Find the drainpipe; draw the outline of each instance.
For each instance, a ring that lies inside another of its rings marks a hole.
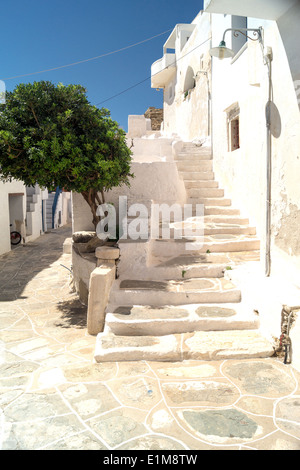
[[[267,47],[264,54],[265,63],[268,67],[268,101],[265,108],[266,116],[266,181],[266,227],[266,235],[265,258],[265,273],[266,277],[270,277],[271,267],[271,254],[270,250],[271,246],[271,183],[272,171],[271,130],[271,114],[272,92],[271,59],[272,61],[272,48]]]

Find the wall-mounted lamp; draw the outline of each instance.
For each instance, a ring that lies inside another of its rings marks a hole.
[[[236,54],[233,50],[226,47],[225,38],[225,34],[229,31],[233,31],[234,36],[237,37],[241,34],[254,41],[257,41],[262,42],[262,29],[261,27],[257,29],[243,28],[237,29],[229,28],[224,31],[223,38],[218,47],[212,48],[209,52],[211,56],[219,58],[221,60],[225,58],[229,58],[234,56]],[[257,36],[257,38],[252,38],[243,32],[244,31],[252,31],[254,36]]]

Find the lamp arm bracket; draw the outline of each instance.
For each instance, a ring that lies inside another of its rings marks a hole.
[[[234,36],[238,38],[239,34],[243,34],[245,36],[249,39],[253,41],[257,41],[257,40],[261,41],[262,39],[262,29],[261,27],[257,29],[247,28],[239,28],[237,29],[233,28],[229,28],[224,31],[223,38],[223,43],[225,40],[225,34],[229,31],[233,31]],[[254,36],[258,35],[257,36],[257,38],[253,38],[244,33],[250,31],[252,31]]]

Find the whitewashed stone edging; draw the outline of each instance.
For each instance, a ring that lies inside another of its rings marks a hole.
[[[116,277],[116,261],[119,257],[119,248],[107,246],[103,246],[96,249],[95,253],[97,260],[97,266],[91,274],[89,284],[88,308],[87,317],[87,329],[89,334],[95,335],[103,331],[105,319],[105,310],[108,303],[109,296],[112,285]]]

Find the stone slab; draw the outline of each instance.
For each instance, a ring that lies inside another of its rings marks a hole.
[[[118,306],[108,305],[106,317],[106,325],[113,334],[120,335],[154,335],[161,336],[169,334],[177,334],[198,331],[220,330],[245,329],[257,329],[259,326],[259,317],[255,315],[247,305],[233,304],[227,304],[227,308],[220,304],[211,305],[209,304],[194,305],[188,305],[159,307],[143,306]]]
[[[97,362],[125,361],[138,361],[143,360],[158,361],[180,361],[180,345],[175,335],[169,335],[161,337],[149,336],[117,336],[110,334],[101,333],[97,335],[94,359]]]
[[[141,281],[135,280],[126,282],[121,280],[121,284],[119,289],[120,280],[114,283],[110,297],[110,303],[117,305],[149,305],[158,306],[191,304],[202,303],[229,303],[241,301],[241,292],[230,282],[222,278],[211,279],[206,278],[197,280],[189,279],[185,281]]]
[[[266,339],[256,330],[233,330],[229,331],[222,331],[196,332],[192,334],[187,334],[184,339],[183,351],[183,355],[186,359],[209,360],[218,360],[232,358],[237,358],[241,359],[246,358],[253,358],[270,357],[274,355],[274,349],[271,343]]]
[[[127,361],[136,361],[140,360],[169,362],[189,360],[204,360],[209,361],[213,360],[234,359],[264,358],[274,356],[274,350],[272,344],[263,337],[255,330],[230,330],[228,331],[220,331],[198,332],[160,336],[118,336],[111,333],[107,334],[105,332],[98,335],[96,345],[94,358],[96,362]]]
[[[90,277],[89,288],[88,306],[87,317],[87,324],[88,334],[95,335],[102,331],[103,331],[105,318],[105,309],[107,305],[111,288],[116,275],[116,266],[101,266],[96,268],[95,268]]]
[[[95,254],[98,259],[107,260],[115,260],[119,258],[120,251],[119,248],[107,246],[100,246],[102,247],[97,247],[95,251]]]

